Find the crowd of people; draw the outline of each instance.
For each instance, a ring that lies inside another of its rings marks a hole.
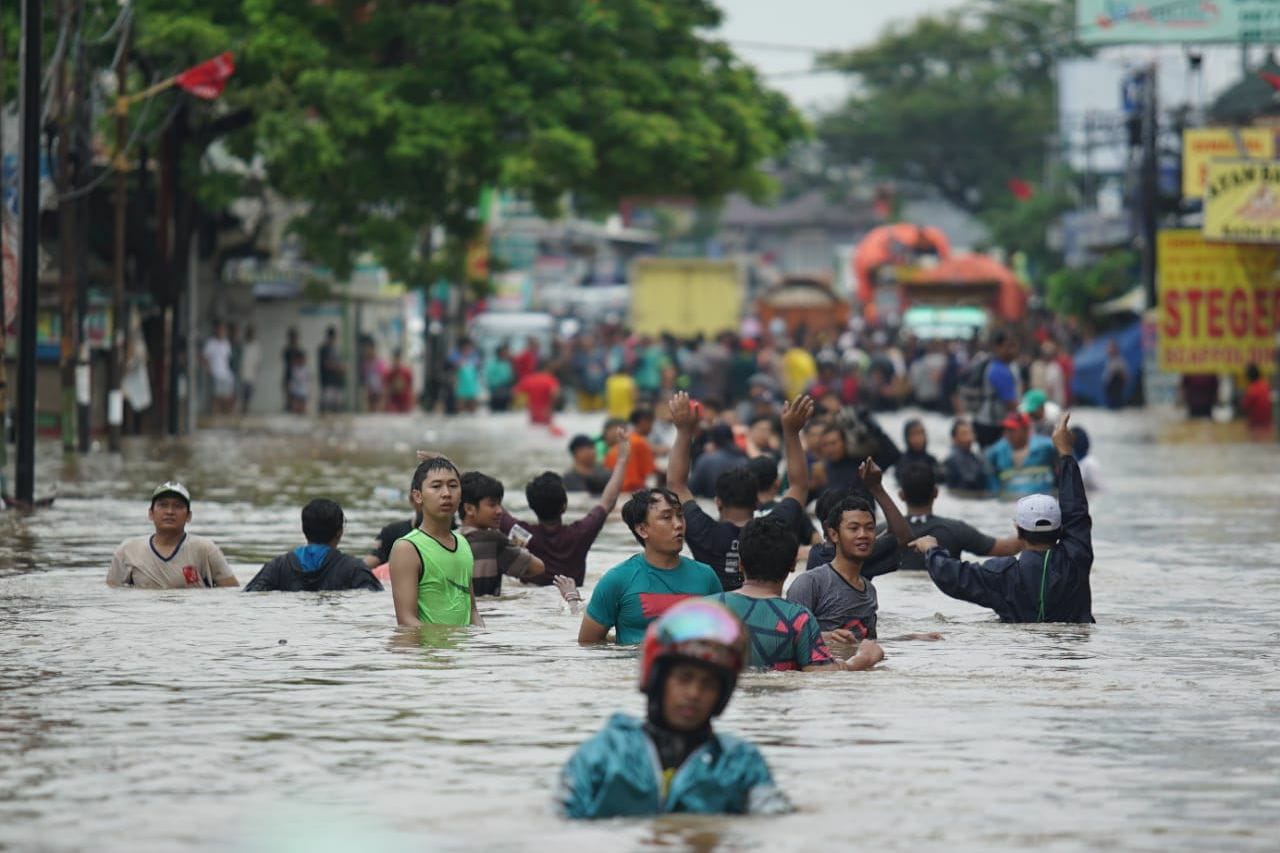
[[[712,730],[744,668],[833,674],[873,669],[886,655],[882,643],[942,639],[931,631],[881,638],[874,578],[892,571],[925,571],[944,594],[988,608],[1006,622],[1093,622],[1089,576],[1093,558],[1084,470],[1088,436],[1048,410],[1066,386],[1050,369],[1041,386],[1022,392],[1017,339],[999,331],[947,384],[947,355],[931,345],[915,362],[936,355],[939,395],[954,394],[973,416],[953,423],[950,452],[941,460],[931,454],[923,422],[907,421],[901,448],[879,425],[872,410],[894,398],[898,371],[881,371],[874,382],[800,346],[785,349],[769,370],[765,348],[745,349],[729,336],[715,343],[725,351],[723,373],[701,371],[689,390],[666,386],[669,369],[656,359],[660,405],[633,375],[625,414],[607,376],[600,398],[610,409],[598,436],[577,435],[568,440],[569,468],[537,475],[523,487],[531,519],[518,519],[504,510],[505,484],[483,471],[461,471],[444,455],[421,451],[408,491],[415,516],[385,526],[363,559],[339,551],[346,520],[339,504],[314,499],[301,510],[303,543],[263,565],[245,591],[382,590],[388,585],[398,625],[484,625],[476,600],[501,594],[503,581],[555,586],[578,621],[577,643],[642,645],[640,686],[649,704],[642,720],[618,714],[565,765],[557,798],[566,816],[591,817],[671,811],[770,812],[790,808],[756,747]],[[110,585],[155,588],[234,586],[238,582],[214,542],[187,533],[192,499],[186,486],[170,481],[153,490],[149,514],[155,532],[120,545],[107,578]],[[1017,499],[1010,534],[996,537],[932,511],[940,487]],[[625,492],[620,515],[639,550],[600,577],[584,601],[587,555]],[[598,494],[598,502],[580,518],[566,520],[569,490]],[[529,412],[534,423],[549,423],[550,392]],[[520,382],[553,372],[535,361]],[[890,468],[898,484],[897,500],[883,481]],[[989,558],[981,563],[962,560],[964,553]]]

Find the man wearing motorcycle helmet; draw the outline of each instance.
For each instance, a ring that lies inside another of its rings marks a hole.
[[[691,599],[673,606],[649,626],[643,645],[639,686],[649,699],[644,722],[621,713],[612,715],[605,728],[580,746],[562,770],[557,798],[561,813],[570,818],[597,818],[675,813],[775,814],[792,810],[790,802],[775,785],[766,762],[755,746],[730,735],[713,732],[711,720],[725,709],[748,655],[745,629],[731,612],[714,601]]]

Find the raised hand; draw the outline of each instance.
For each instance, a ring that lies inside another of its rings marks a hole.
[[[679,430],[692,431],[696,429],[699,419],[687,392],[679,391],[674,394],[669,402],[669,408],[673,425]]]
[[[935,537],[931,536],[924,536],[909,542],[907,546],[913,548],[921,554],[926,554],[931,549],[940,546]]]
[[[631,452],[631,443],[629,440],[629,433],[626,427],[618,427],[618,433],[617,454],[615,464],[619,466],[625,466]]]
[[[814,401],[807,395],[801,395],[791,401],[784,402],[781,414],[781,422],[784,432],[799,433],[814,413],[815,406]]]
[[[1069,423],[1070,413],[1064,411],[1060,417],[1052,435],[1052,440],[1056,450],[1062,456],[1068,456],[1073,454],[1075,438],[1070,429]]]
[[[871,457],[867,457],[859,467],[859,475],[868,490],[874,492],[882,486],[883,471]]]

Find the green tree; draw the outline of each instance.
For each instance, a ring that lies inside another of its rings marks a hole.
[[[141,0],[139,50],[174,69],[227,48],[236,49],[240,68],[218,112],[247,118],[226,140],[243,158],[262,157],[270,184],[303,207],[294,224],[310,256],[343,274],[360,251],[371,250],[394,272],[419,283],[434,275],[422,239],[433,225],[446,230],[451,268],[459,269],[463,248],[477,228],[477,205],[483,188],[499,186],[528,194],[544,212],[555,212],[568,192],[579,206],[597,210],[631,194],[680,194],[709,199],[736,190],[760,196],[769,186],[756,167],[805,130],[785,98],[764,88],[752,70],[742,65],[724,43],[704,34],[720,22],[720,12],[707,0],[386,0],[360,3],[347,0]]]
[[[1064,199],[1054,195],[1019,205],[1010,181],[1034,182],[1053,155],[1055,126],[1055,68],[1058,57],[1079,52],[1067,40],[1072,29],[1073,4],[1064,0],[1004,0],[920,18],[904,26],[890,29],[870,46],[820,58],[821,65],[848,73],[856,89],[843,105],[820,119],[818,131],[836,163],[871,164],[878,175],[925,185],[956,206],[985,220],[1006,247],[1042,254],[1045,213],[1056,214]]]

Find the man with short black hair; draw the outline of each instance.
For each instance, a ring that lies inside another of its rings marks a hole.
[[[997,557],[981,564],[965,563],[949,555],[931,535],[911,543],[924,556],[929,574],[940,590],[949,596],[992,609],[1004,623],[1055,622],[1092,623],[1090,575],[1093,557],[1089,508],[1078,464],[1072,455],[1074,438],[1069,427],[1069,414],[1063,414],[1052,436],[1060,459],[1060,497],[1042,494],[1029,495],[1018,501],[1015,511],[1015,528],[1025,548],[1017,556]]]
[[[572,467],[562,475],[562,481],[566,492],[586,492],[593,495],[601,495],[609,480],[611,472],[598,463],[596,442],[584,434],[578,434],[571,439],[568,449],[572,459]]]
[[[718,477],[715,490],[718,519],[712,519],[697,503],[687,484],[691,442],[698,416],[685,392],[677,392],[668,403],[677,432],[668,466],[668,487],[681,499],[689,544],[694,558],[710,565],[721,580],[724,591],[731,591],[741,586],[742,579],[738,563],[738,537],[742,526],[754,516],[757,502],[758,480],[745,466],[726,471]],[[813,412],[813,401],[804,395],[783,405],[782,419],[789,484],[788,492],[772,513],[792,525],[804,515],[803,501],[807,499],[809,469],[798,434]]]
[[[127,540],[116,549],[106,581],[109,586],[131,586],[140,588],[159,589],[224,586],[240,586],[217,545],[206,538],[186,533],[186,527],[192,519],[190,492],[182,483],[169,481],[153,489],[148,515],[156,531],[151,535]]]
[[[690,491],[696,496],[707,498],[716,496],[719,478],[727,472],[744,466],[748,458],[737,446],[732,428],[726,423],[714,423],[706,433],[710,449],[706,450],[692,466],[692,472],[688,482]]]
[[[309,502],[301,512],[302,529],[307,543],[268,561],[244,588],[246,592],[273,591],[324,591],[357,589],[382,592],[383,587],[361,560],[337,550],[345,529],[345,518],[342,508],[332,500],[316,499]]]
[[[822,636],[817,619],[809,609],[783,598],[783,585],[795,566],[798,544],[783,518],[771,517],[750,520],[741,530],[739,550],[745,582],[739,590],[710,596],[735,614],[747,628],[751,668],[781,671],[831,671],[868,669],[883,658],[883,652],[873,639],[861,643],[856,654],[847,660],[839,660],[833,656]]]
[[[957,557],[964,551],[982,556],[1009,556],[1018,553],[1021,543],[1016,537],[995,538],[982,533],[963,521],[933,515],[933,505],[938,493],[934,468],[926,463],[914,462],[902,467],[898,472],[899,495],[906,505],[906,516],[914,539],[931,535],[950,556]],[[925,571],[924,557],[913,549],[903,550],[900,569]]]
[[[569,499],[560,475],[548,471],[536,477],[526,485],[525,494],[530,509],[538,519],[535,525],[523,522],[503,511],[499,521],[501,533],[509,536],[516,526],[530,533],[525,548],[546,565],[544,573],[528,578],[527,582],[538,585],[551,585],[557,575],[569,576],[578,587],[584,583],[587,553],[599,534],[609,513],[616,507],[626,472],[631,447],[624,432],[618,444],[618,453],[614,467],[600,500],[585,516],[566,526],[562,519]]]
[[[543,575],[545,570],[543,562],[500,532],[500,520],[503,513],[502,501],[504,496],[504,485],[494,478],[479,472],[465,472],[461,479],[460,531],[466,538],[471,548],[474,561],[472,584],[475,595],[501,595],[502,578],[504,574],[520,580],[527,580]]]
[[[622,509],[622,518],[644,550],[606,572],[594,589],[580,628],[578,643],[585,645],[604,643],[611,628],[616,628],[616,642],[621,645],[641,643],[649,624],[675,603],[690,596],[707,596],[721,591],[721,585],[711,567],[682,556],[685,526],[680,497],[667,489],[647,489],[635,492]]]

